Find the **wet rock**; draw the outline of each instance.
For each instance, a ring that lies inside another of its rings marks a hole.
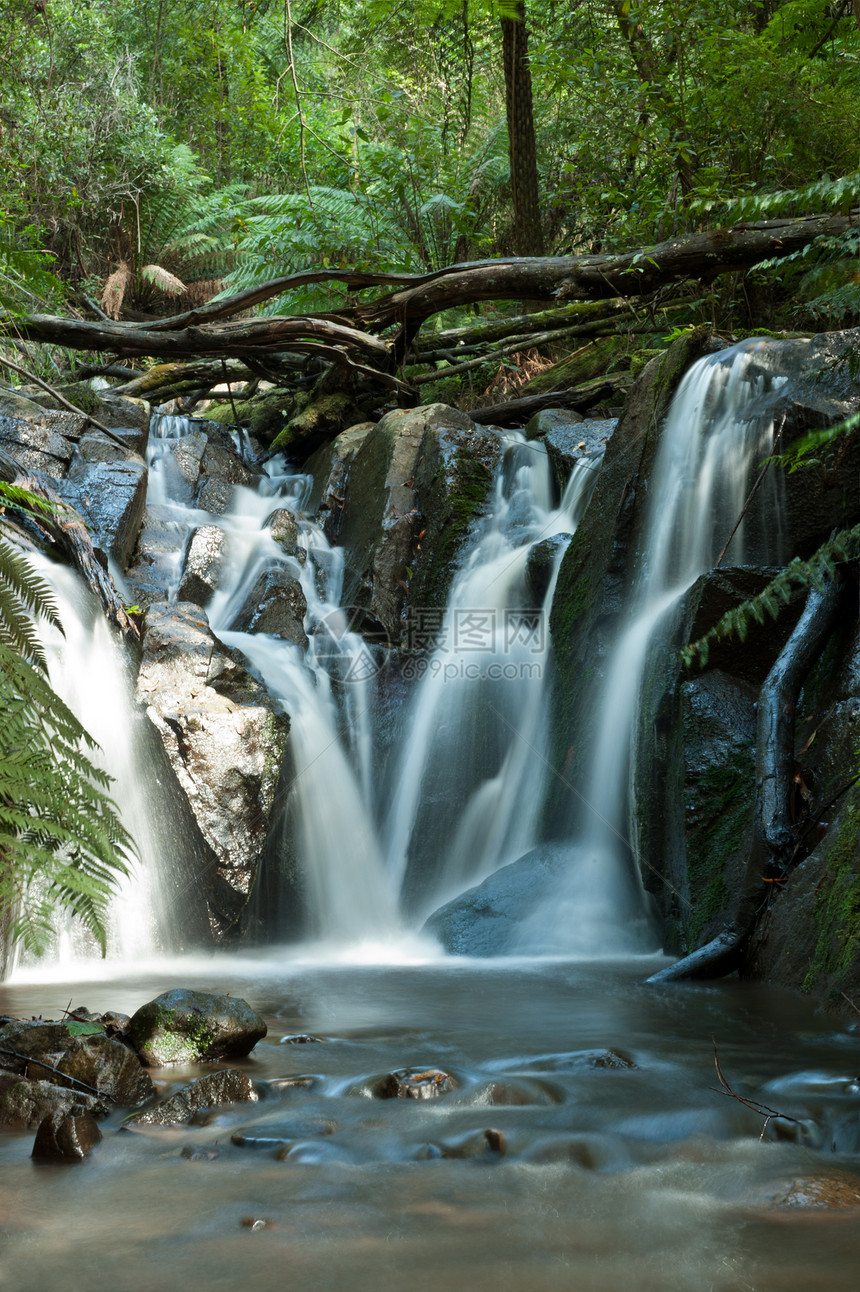
[[[272,539],[280,546],[285,555],[292,556],[298,556],[298,543],[299,527],[296,519],[292,512],[284,508],[278,508],[269,515],[264,524],[264,528],[270,531]]]
[[[272,1220],[255,1216],[249,1216],[243,1218],[240,1223],[242,1227],[250,1230],[256,1232],[274,1227],[274,1223]]]
[[[198,1149],[186,1144],[181,1151],[180,1155],[183,1159],[191,1161],[209,1161],[216,1160],[220,1155],[220,1151],[217,1147],[206,1149]]]
[[[88,1111],[80,1109],[66,1113],[54,1112],[45,1117],[38,1127],[32,1152],[32,1158],[48,1161],[64,1161],[81,1160],[87,1157],[102,1139],[102,1135],[94,1116]]]
[[[49,1114],[64,1116],[77,1106],[84,1106],[95,1111],[105,1111],[105,1107],[95,1099],[81,1093],[39,1080],[29,1080],[25,1077],[8,1072],[0,1072],[0,1130],[19,1131],[37,1128]]]
[[[219,479],[208,479],[201,483],[198,491],[197,504],[200,509],[216,514],[223,515],[230,511],[232,505],[233,487],[229,482]]]
[[[137,541],[145,510],[148,473],[144,459],[130,448],[123,450],[99,431],[88,431],[81,439],[70,461],[66,477],[57,487],[60,494],[84,519],[91,532],[94,546],[124,570],[129,563]]]
[[[237,922],[249,895],[264,848],[289,729],[289,718],[234,654],[222,646],[208,628],[203,610],[188,603],[157,603],[149,608],[143,627],[142,658],[136,691],[157,732],[203,837],[217,859],[217,867],[209,867],[201,877],[216,939]]]
[[[268,1032],[263,1019],[242,999],[183,989],[173,989],[141,1007],[131,1018],[129,1036],[142,1061],[149,1066],[245,1057]]]
[[[6,1025],[0,1032],[0,1045],[3,1051],[0,1059],[7,1068],[11,1062],[18,1064],[24,1060],[22,1071],[38,1080],[43,1078],[45,1070],[39,1070],[35,1061],[43,1061],[54,1067],[72,1043],[72,1036],[66,1023],[40,1020],[32,1021],[17,1020]],[[27,1059],[34,1060],[32,1064],[25,1063]]]
[[[109,1096],[113,1102],[122,1106],[136,1105],[152,1097],[156,1090],[149,1075],[142,1067],[136,1054],[119,1041],[101,1035],[75,1038],[57,1066],[61,1072]]]
[[[323,1117],[310,1115],[287,1118],[281,1115],[236,1132],[231,1137],[231,1142],[238,1147],[260,1150],[278,1149],[290,1146],[297,1141],[311,1137],[332,1135],[336,1129],[335,1122]]]
[[[542,607],[559,561],[571,538],[570,534],[558,534],[531,545],[528,555],[526,569],[527,586],[531,599],[531,604],[536,607]]]
[[[246,1073],[236,1069],[225,1069],[194,1081],[170,1096],[131,1116],[124,1121],[123,1126],[130,1129],[149,1126],[163,1126],[187,1123],[194,1119],[199,1124],[199,1115],[213,1108],[258,1101],[259,1095],[253,1081]]]
[[[423,931],[437,939],[444,949],[453,954],[481,957],[509,954],[516,952],[522,923],[557,892],[560,880],[570,863],[570,849],[562,845],[546,844],[534,849],[518,860],[498,870],[479,885],[467,891],[435,911],[425,923]]]
[[[566,1072],[578,1072],[590,1070],[634,1070],[637,1066],[631,1057],[613,1049],[596,1049],[544,1055],[530,1062],[526,1067],[543,1071]]]
[[[421,608],[443,606],[452,573],[471,524],[481,515],[493,478],[493,468],[502,450],[498,434],[476,426],[467,415],[441,404],[389,413],[368,432],[351,463],[339,534],[347,556],[344,601],[363,608],[380,625],[393,643],[401,642],[405,630],[404,613],[407,603]]]
[[[307,605],[304,593],[299,582],[280,566],[263,572],[257,580],[231,625],[231,631],[269,634],[298,646],[304,650],[308,645],[308,639],[304,629],[304,618],[307,612]]]
[[[380,1099],[403,1098],[421,1100],[432,1099],[456,1089],[456,1083],[451,1076],[442,1070],[433,1068],[419,1069],[404,1069],[389,1073],[374,1084],[372,1090],[373,1096]]]
[[[292,1045],[314,1043],[321,1042],[323,1038],[309,1034],[294,1034],[281,1037],[279,1043],[282,1044],[288,1044]]]
[[[830,1173],[803,1177],[798,1177],[774,1190],[767,1199],[772,1205],[783,1208],[811,1209],[860,1207],[860,1179],[845,1173]]]
[[[34,400],[15,394],[0,391],[0,443],[27,471],[39,471],[57,481],[66,475],[79,438],[86,430],[88,423],[85,415],[66,411],[45,410]]]
[[[564,433],[568,433],[585,420],[583,414],[576,411],[562,408],[547,408],[534,414],[525,427],[525,433],[527,440],[532,440],[545,437],[550,431],[559,430]]]
[[[339,539],[342,519],[348,485],[350,467],[359,449],[373,428],[374,422],[364,422],[351,427],[323,445],[308,460],[304,468],[313,476],[313,485],[308,503],[308,511],[317,514],[327,538],[332,544]]]
[[[177,593],[177,600],[191,602],[203,607],[208,605],[219,586],[226,555],[226,535],[218,526],[208,525],[199,527],[192,532],[185,553],[182,576]]]
[[[437,1145],[428,1145],[424,1148],[438,1148],[438,1153],[426,1153],[428,1158],[438,1155],[446,1159],[473,1159],[489,1155],[500,1156],[506,1152],[506,1138],[503,1131],[491,1128],[481,1131],[472,1131],[460,1136],[442,1141]]]

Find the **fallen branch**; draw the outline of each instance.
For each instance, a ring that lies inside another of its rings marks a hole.
[[[716,1042],[712,1037],[714,1052],[714,1063],[720,1085],[720,1089],[712,1088],[716,1093],[724,1094],[734,1099],[757,1115],[765,1118],[759,1138],[761,1141],[771,1120],[779,1119],[794,1125],[801,1125],[798,1120],[771,1108],[755,1100],[752,1100],[738,1094],[732,1087],[725,1076],[719,1060]]]
[[[756,762],[756,794],[753,841],[734,917],[724,930],[703,947],[646,979],[650,983],[723,976],[739,968],[769,888],[769,871],[780,877],[786,875],[797,842],[789,812],[789,791],[795,763],[794,742],[796,705],[805,679],[827,643],[841,613],[846,581],[836,578],[811,589],[801,618],[771,669],[761,689],[757,709]]]
[[[70,411],[82,415],[87,423],[91,424],[106,435],[115,443],[124,449],[128,448],[127,444],[99,421],[72,403],[51,385],[27,370],[5,358],[0,358],[0,364],[9,368],[45,390],[63,407]],[[66,438],[73,439],[73,435],[67,435]]]
[[[577,388],[537,395],[531,395],[485,407],[469,410],[469,415],[476,423],[486,425],[523,425],[536,413],[548,408],[570,408],[583,413],[621,388],[622,378],[610,379],[601,378]]]

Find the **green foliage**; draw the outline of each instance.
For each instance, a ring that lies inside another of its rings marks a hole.
[[[68,911],[88,929],[104,951],[106,906],[118,878],[126,874],[134,848],[107,793],[111,778],[90,760],[98,746],[51,687],[45,673],[45,657],[33,623],[35,615],[59,628],[57,610],[49,588],[7,541],[0,539],[0,706],[4,715],[0,731],[0,924],[6,939],[39,953],[45,947],[58,910]],[[0,494],[6,505],[34,509],[42,504],[24,491],[3,485]]]
[[[795,588],[824,587],[825,580],[834,577],[838,563],[857,559],[860,536],[860,524],[849,529],[841,530],[820,547],[813,557],[805,561],[797,557],[757,595],[727,612],[707,634],[687,646],[680,652],[682,661],[688,669],[695,663],[702,669],[707,663],[711,643],[738,635],[739,641],[744,641],[751,620],[764,624],[766,614],[775,619],[783,605],[788,604]]]

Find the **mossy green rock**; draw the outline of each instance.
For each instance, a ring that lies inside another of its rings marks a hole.
[[[268,1033],[266,1023],[244,1000],[183,989],[174,989],[147,1003],[132,1016],[129,1026],[129,1038],[144,1064],[153,1067],[175,1064],[243,1057]]]

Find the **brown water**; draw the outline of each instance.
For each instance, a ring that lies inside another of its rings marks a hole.
[[[446,962],[420,965],[301,965],[273,958],[166,967],[142,976],[76,984],[8,985],[0,989],[0,1011],[55,1017],[69,1004],[130,1012],[163,990],[180,985],[242,995],[268,1018],[269,1034],[245,1065],[270,1091],[261,1103],[221,1114],[205,1127],[119,1132],[119,1114],[104,1124],[105,1138],[89,1161],[68,1167],[36,1165],[29,1158],[33,1134],[0,1137],[0,1287],[14,1289],[335,1289],[339,1292],[454,1288],[520,1290],[854,1290],[859,1283],[860,1208],[798,1210],[774,1204],[795,1179],[839,1175],[860,1186],[860,1157],[831,1151],[833,1138],[854,1148],[860,1108],[858,1037],[791,996],[742,984],[656,988],[640,985],[655,963]],[[368,1095],[374,1078],[393,1069],[434,1065],[452,1074],[458,1089],[433,1101],[379,1100]],[[804,1122],[800,1143],[760,1137],[763,1119],[714,1089],[713,1041],[733,1088]],[[483,1131],[493,1128],[504,1135],[505,1154],[488,1150]],[[184,1081],[203,1070],[159,1070],[164,1084]],[[594,1066],[609,1048],[636,1066]],[[278,1086],[279,1078],[313,1076],[310,1088]],[[323,1039],[305,1044],[280,1043],[297,1032]],[[257,1148],[230,1142],[239,1129]]]

